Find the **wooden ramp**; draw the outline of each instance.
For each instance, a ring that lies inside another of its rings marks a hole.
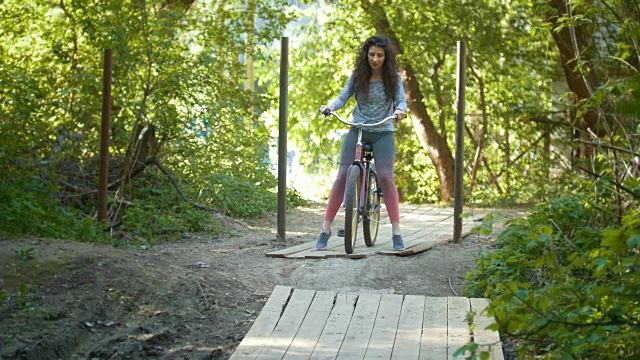
[[[337,294],[333,292],[293,289],[286,286],[276,286],[257,319],[230,359],[234,360],[255,359],[365,359],[420,360],[463,359],[464,355],[454,356],[455,351],[470,341],[486,346],[481,349],[490,352],[490,359],[504,359],[498,333],[484,328],[492,322],[483,311],[490,304],[486,299],[457,297],[429,297],[412,295],[350,294]],[[469,325],[467,314],[475,311],[473,328]]]
[[[356,246],[352,254],[346,254],[344,250],[344,238],[336,236],[336,228],[344,229],[344,216],[342,210],[334,221],[334,234],[329,240],[327,248],[321,251],[314,249],[318,234],[314,234],[314,238],[303,244],[270,252],[265,256],[297,259],[314,258],[344,257],[353,258],[363,258],[376,254],[400,256],[412,255],[429,249],[437,245],[453,240],[453,208],[442,208],[418,205],[401,206],[400,211],[401,215],[400,219],[405,247],[403,251],[392,251],[391,237],[392,239],[391,225],[385,208],[382,209],[378,236],[375,246],[367,247],[364,243],[361,225],[359,228]],[[471,229],[479,225],[483,216],[490,212],[489,210],[475,210],[470,212],[470,216],[463,218],[462,235],[466,236],[470,233]]]

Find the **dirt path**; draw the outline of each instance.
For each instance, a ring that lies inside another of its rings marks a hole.
[[[322,216],[322,206],[316,205],[306,209],[292,209],[287,217],[287,227],[293,229],[286,244],[274,240],[275,216],[263,221],[243,223],[225,220],[226,235],[216,239],[204,234],[186,234],[181,241],[157,245],[149,249],[100,246],[60,240],[42,239],[0,240],[0,288],[6,296],[0,303],[0,359],[227,359],[257,316],[268,294],[276,284],[292,286],[296,288],[348,292],[362,291],[437,296],[453,296],[461,290],[466,273],[471,269],[478,252],[492,247],[491,239],[474,235],[465,238],[461,244],[450,243],[410,257],[373,256],[365,259],[337,259],[299,260],[268,258],[266,252],[315,238]],[[33,259],[22,261],[13,250],[33,248]]]

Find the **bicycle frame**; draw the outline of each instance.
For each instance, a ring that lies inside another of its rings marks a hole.
[[[382,124],[388,121],[397,119],[396,115],[385,118],[379,122],[373,124],[355,123],[345,121],[338,115],[334,111],[329,113],[338,119],[338,120],[347,125],[358,128],[358,139],[356,144],[354,161],[347,171],[347,179],[349,178],[349,174],[354,166],[359,167],[362,175],[360,182],[360,193],[358,213],[362,216],[367,216],[369,209],[365,209],[367,199],[369,195],[369,191],[370,187],[368,185],[370,172],[374,171],[371,167],[371,162],[367,160],[363,160],[363,147],[362,140],[363,128],[371,128]],[[346,190],[345,192],[343,202],[343,207],[346,202]]]
[[[362,175],[360,181],[360,192],[358,213],[363,216],[367,216],[368,209],[365,209],[366,201],[370,187],[368,183],[369,175],[372,170],[370,161],[363,160],[364,153],[362,141],[361,142],[363,129],[359,128],[357,141],[355,151],[355,157],[354,161],[347,171],[347,179],[349,178],[349,174],[354,166],[359,167]],[[343,200],[344,205],[346,202],[346,191]]]

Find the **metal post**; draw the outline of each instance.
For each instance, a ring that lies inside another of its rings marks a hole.
[[[112,75],[112,50],[107,48],[104,52],[103,85],[103,100],[102,115],[101,132],[100,155],[99,182],[99,203],[98,218],[100,222],[107,222],[107,206],[108,196],[107,192],[108,178],[109,147],[110,135],[111,99]]]
[[[465,104],[465,86],[466,78],[465,74],[466,66],[466,49],[464,41],[458,41],[457,46],[458,51],[457,84],[457,104],[456,125],[455,142],[456,148],[455,152],[454,195],[454,221],[453,238],[454,242],[461,242],[462,220],[461,216],[463,205],[463,179],[464,173],[463,169],[464,163],[464,126]]]
[[[288,37],[281,37],[280,84],[279,113],[279,126],[278,149],[278,198],[277,221],[277,240],[285,240],[286,228],[286,183],[287,161],[287,129],[288,113],[287,109],[288,105]]]

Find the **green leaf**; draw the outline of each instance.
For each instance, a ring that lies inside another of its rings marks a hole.
[[[625,239],[623,235],[623,229],[608,229],[603,232],[602,237],[602,246],[610,248],[614,252],[619,254],[623,253],[627,250]]]
[[[628,249],[635,249],[639,247],[640,247],[640,234],[637,234],[632,236],[627,239],[626,244]]]

